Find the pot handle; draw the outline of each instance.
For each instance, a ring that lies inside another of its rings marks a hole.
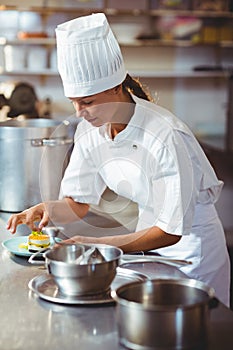
[[[134,263],[153,262],[157,262],[162,263],[173,266],[178,267],[188,265],[193,263],[191,262],[186,260],[174,259],[165,257],[158,255],[139,255],[127,254],[123,254],[121,259],[120,260],[120,265],[127,263]]]
[[[28,260],[29,263],[35,265],[44,265],[45,261],[41,259],[42,260],[38,260],[34,259],[38,256],[42,256],[40,255],[42,254],[43,259],[44,257],[44,255],[42,253],[43,253],[49,249],[47,248],[45,248],[41,250],[32,254]]]
[[[69,138],[70,139],[62,139],[54,138],[56,139],[43,138],[40,138],[36,139],[32,139],[31,142],[31,146],[34,147],[38,147],[47,146],[52,147],[64,145],[71,144],[73,143],[73,139]]]

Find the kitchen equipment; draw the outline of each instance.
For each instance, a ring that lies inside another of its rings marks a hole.
[[[10,72],[13,71],[18,71],[23,72],[21,71],[25,70],[26,64],[26,57],[25,50],[23,46],[13,45],[5,45],[4,49],[5,61],[5,67],[6,71]]]
[[[201,282],[190,279],[182,278],[180,279],[155,279],[142,282],[133,282],[118,288],[112,292],[112,296],[117,303],[117,319],[120,343],[128,348],[138,350],[161,349],[201,349],[207,338],[208,331],[209,313],[210,308],[217,305],[214,295],[214,290]]]
[[[57,72],[57,52],[56,47],[52,49],[50,53],[49,62],[49,68],[53,71]]]
[[[154,254],[156,255],[149,254],[151,255],[140,255],[128,254],[124,254],[121,259],[121,264],[128,263],[134,263],[153,262],[157,262],[167,264],[172,266],[176,266],[176,267],[188,265],[192,264],[192,262],[190,261],[179,259],[175,259],[158,255]]]
[[[35,118],[39,117],[38,106],[37,107],[38,99],[34,87],[30,84],[26,82],[4,82],[0,84],[1,101],[0,108],[7,106],[7,112],[5,116],[5,121],[7,117],[8,118],[14,118],[19,116],[23,116],[26,118]]]
[[[128,269],[117,267],[117,272],[115,277],[109,289],[105,292],[101,293],[82,295],[78,295],[72,296],[66,295],[60,292],[52,276],[47,274],[39,275],[30,280],[28,285],[29,289],[33,291],[38,297],[47,301],[59,304],[70,305],[92,305],[107,304],[111,304],[115,303],[111,295],[111,290],[114,290],[124,284],[129,283],[135,281],[144,281],[148,278],[145,275],[139,272]]]
[[[59,233],[63,231],[64,228],[62,227],[52,226],[49,226],[42,228],[42,232],[45,234],[49,235],[53,246],[56,242],[57,243],[55,239],[56,239]]]
[[[176,267],[180,267],[192,264],[192,262],[187,260],[170,258],[158,255],[156,254],[148,254],[143,255],[133,254],[123,254],[120,259],[119,265],[130,264],[153,263],[160,263]],[[96,259],[96,257],[101,259],[102,258],[101,254],[93,243],[92,248],[85,251],[83,255],[78,256],[74,262],[74,263],[79,264],[86,264],[91,262],[93,258]],[[35,265],[42,265],[44,264],[43,260],[36,260],[37,256],[51,248],[51,245],[50,248],[46,248],[39,252],[32,254],[29,259],[28,262]],[[51,236],[50,232],[50,227],[41,230]],[[57,228],[53,227],[59,231],[63,228]],[[95,255],[96,250],[99,252]],[[55,234],[54,238],[58,236]],[[54,231],[52,226],[51,230]],[[63,244],[60,241],[59,244]],[[93,257],[92,255],[93,252]]]
[[[84,265],[87,264],[91,264],[102,263],[106,261],[105,257],[103,256],[97,247],[93,245],[93,246],[88,249],[81,254],[83,255],[81,255],[73,261],[76,264]]]
[[[51,274],[61,293],[69,296],[86,295],[91,295],[105,292],[109,289],[112,282],[116,275],[116,270],[122,253],[121,249],[112,246],[104,245],[94,245],[98,249],[106,261],[94,263],[89,263],[80,265],[74,261],[83,254],[83,249],[88,250],[93,245],[87,245],[69,244],[67,245],[62,245],[59,247],[51,249],[44,253],[45,261],[48,271]]]
[[[11,120],[0,123],[0,211],[19,212],[42,201],[49,200],[53,200],[58,198],[61,180],[69,159],[69,152],[70,148],[73,144],[73,140],[68,137],[69,133],[69,125],[68,121],[61,122],[50,119],[36,118],[38,119],[28,119],[23,121]]]
[[[46,48],[42,46],[38,46],[34,45],[28,48],[27,55],[27,67],[29,71],[42,71],[48,68],[48,52]]]
[[[132,42],[138,38],[144,31],[144,27],[142,24],[138,23],[132,23],[128,22],[126,23],[111,23],[111,28],[117,39],[121,44],[127,44]]]

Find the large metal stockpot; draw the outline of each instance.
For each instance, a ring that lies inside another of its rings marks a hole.
[[[138,350],[167,349],[204,349],[207,340],[209,316],[209,308],[217,305],[213,289],[198,281],[190,279],[158,279],[144,282],[134,282],[120,287],[111,294],[117,303],[117,320],[119,333],[120,343],[128,348]]]
[[[50,119],[36,118],[38,119],[27,119],[23,121],[11,120],[0,123],[0,211],[19,212],[43,200],[57,199],[59,192],[60,184],[69,156],[69,150],[74,142],[69,137],[69,121],[62,122]]]

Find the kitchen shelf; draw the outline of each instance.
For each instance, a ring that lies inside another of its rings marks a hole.
[[[118,38],[120,46],[125,47],[134,48],[140,50],[144,47],[165,48],[170,52],[169,48],[185,48],[194,48],[201,51],[202,48],[213,48],[214,61],[221,60],[221,55],[224,50],[232,50],[233,46],[233,40],[223,40],[226,39],[232,39],[231,35],[225,33],[216,35],[215,41],[207,42],[207,36],[194,36],[193,39],[174,40],[160,39],[155,29],[156,20],[162,17],[168,16],[191,17],[200,18],[207,27],[209,23],[217,28],[232,26],[233,12],[227,11],[210,11],[158,9],[149,8],[150,1],[145,2],[145,8],[141,9],[136,8],[130,9],[117,9],[108,7],[108,0],[104,0],[103,6],[89,7],[78,7],[70,6],[69,8],[67,3],[63,6],[27,6],[18,5],[12,6],[4,5],[0,5],[0,11],[34,12],[40,14],[43,24],[43,28],[46,28],[49,17],[55,14],[67,15],[68,19],[97,12],[104,12],[111,22],[118,20],[127,22],[129,18],[138,23],[147,20],[150,26],[148,32],[139,39],[128,41],[122,41]],[[231,72],[224,70],[195,71],[191,69],[162,70],[153,70],[153,63],[151,69],[147,68],[145,60],[145,69],[128,69],[130,74],[139,78],[158,79],[201,79],[200,84],[203,79],[222,79],[232,82]],[[34,51],[24,46],[44,46],[48,53],[48,62],[47,67],[56,67],[50,63],[51,54],[55,52],[56,42],[55,37],[42,38],[8,39],[0,37],[0,46],[9,45],[23,45],[25,51]],[[232,137],[233,133],[233,128],[228,121],[232,119],[232,103],[227,117],[228,123],[226,135],[198,135],[199,141],[211,148],[225,152],[233,148],[229,141]],[[59,77],[58,70],[50,68],[35,70],[30,70],[26,68],[21,70],[7,71],[3,67],[0,71],[0,76],[18,76],[27,77],[38,76],[42,82],[46,82],[46,77]],[[231,100],[231,93],[229,93],[228,101]],[[233,91],[231,86],[230,91]]]
[[[148,21],[150,21],[157,17],[170,16],[192,17],[216,19],[224,19],[229,20],[233,19],[233,12],[227,11],[211,11],[168,9],[156,9],[150,8],[150,1],[147,1],[147,4],[144,9],[123,9],[109,8],[107,0],[103,1],[103,6],[93,7],[65,6],[36,6],[4,5],[0,5],[0,12],[5,11],[32,12],[39,13],[44,19],[44,25],[48,17],[55,14],[79,15],[80,16],[102,11],[109,17],[117,17],[121,18],[125,16],[131,16],[132,18],[141,16],[148,17]],[[123,46],[150,46],[177,47],[208,46],[213,46],[221,48],[233,48],[233,40],[217,40],[214,42],[210,42],[200,39],[196,41],[195,40],[166,40],[153,38],[153,32],[151,37],[138,40],[133,40],[130,42],[118,42]],[[46,38],[13,40],[4,42],[4,38],[0,38],[0,45],[8,44],[17,45],[23,44],[30,45],[55,45],[55,38]]]
[[[58,71],[53,70],[48,68],[49,69],[37,70],[30,70],[26,68],[25,68],[21,70],[19,70],[9,71],[1,69],[0,70],[0,74],[6,76],[13,76],[17,75],[30,76],[36,76],[34,75],[41,76],[59,76]]]
[[[228,72],[224,71],[204,71],[182,70],[154,70],[156,71],[148,70],[134,70],[128,69],[130,74],[137,77],[146,78],[172,78],[176,79],[183,78],[228,78]],[[0,69],[0,74],[9,76],[20,75],[28,76],[32,75],[47,76],[57,76],[59,75],[57,70],[48,69],[38,70],[30,70],[26,68],[21,70],[8,71],[6,70]]]
[[[189,16],[193,17],[212,18],[233,18],[233,13],[229,11],[208,11],[188,10],[165,10],[158,9],[154,10],[149,10],[149,14],[152,16],[163,16],[167,15],[178,16]]]
[[[0,37],[0,45],[39,45],[48,45],[55,46],[56,42],[55,38],[35,38],[17,39],[12,39],[10,40],[4,37]]]
[[[135,40],[124,42],[119,41],[120,46],[135,47],[193,47],[202,46],[229,48],[233,48],[233,41],[224,41],[215,43],[195,42],[191,40],[172,40],[150,39],[135,39]],[[51,37],[45,38],[38,38],[12,39],[8,39],[4,37],[0,37],[0,45],[4,46],[5,45],[35,45],[56,46],[56,39]]]
[[[135,76],[147,78],[172,78],[176,79],[181,78],[228,78],[229,74],[225,71],[203,71],[183,70],[158,70],[154,71],[140,70],[134,70],[130,71],[130,73]]]
[[[8,11],[29,12],[33,12],[38,13],[42,15],[50,15],[56,13],[65,13],[69,14],[75,13],[75,14],[79,13],[80,15],[90,13],[102,11],[105,9],[101,8],[90,8],[92,9],[87,8],[83,8],[65,7],[55,7],[49,6],[45,7],[29,6],[11,5],[0,5],[0,11]]]
[[[155,17],[165,16],[169,15],[184,16],[188,16],[208,18],[233,18],[233,12],[227,11],[209,11],[189,10],[153,9],[149,8],[141,9],[120,9],[105,7],[94,7],[88,8],[62,6],[64,7],[56,6],[47,6],[41,7],[35,6],[5,5],[1,4],[0,7],[0,11],[36,12],[42,15],[50,15],[55,13],[59,13],[84,14],[88,14],[101,11],[110,16],[129,15],[136,15],[134,16],[145,15]]]
[[[199,46],[208,47],[231,48],[233,48],[233,41],[224,41],[213,43],[204,42],[200,41],[196,42],[191,40],[173,40],[151,39],[136,39],[134,40],[125,42],[121,42],[119,39],[119,44],[122,46],[133,46],[138,47],[136,46],[147,47],[184,47],[182,48],[189,47],[201,47]]]

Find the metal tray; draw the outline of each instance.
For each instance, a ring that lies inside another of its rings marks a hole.
[[[82,305],[87,305],[102,304],[115,303],[111,296],[111,292],[124,284],[129,283],[135,281],[143,281],[149,278],[145,275],[136,271],[125,268],[118,267],[116,276],[111,285],[110,289],[104,293],[94,294],[96,295],[72,296],[68,296],[61,293],[60,292],[51,275],[45,274],[37,276],[30,280],[28,285],[29,289],[33,291],[39,297],[45,300],[56,303],[75,305],[73,304]]]

